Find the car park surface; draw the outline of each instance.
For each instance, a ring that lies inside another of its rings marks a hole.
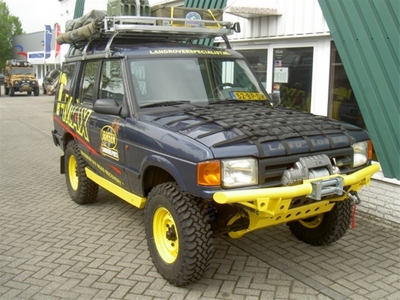
[[[71,200],[65,187],[65,179],[58,171],[58,159],[61,151],[51,144],[53,97],[46,96],[32,97],[25,95],[2,96],[0,102],[0,228],[0,299],[400,299],[400,252],[400,227],[373,220],[366,215],[357,214],[355,220],[356,228],[349,230],[345,236],[334,244],[322,247],[314,247],[299,241],[291,235],[287,227],[282,225],[251,233],[237,240],[220,237],[214,241],[216,250],[209,270],[199,282],[180,288],[175,287],[166,282],[157,272],[151,261],[145,240],[143,212],[101,189],[97,203],[80,207]]]

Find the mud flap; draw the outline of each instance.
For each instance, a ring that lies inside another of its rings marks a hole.
[[[65,160],[64,155],[60,157],[60,174],[65,174]]]

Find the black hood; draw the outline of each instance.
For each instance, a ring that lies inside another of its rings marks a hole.
[[[148,114],[144,119],[161,126],[188,136],[219,152],[218,148],[223,148],[248,144],[257,146],[259,157],[298,154],[346,147],[359,140],[365,140],[369,138],[367,132],[358,127],[321,116],[317,116],[309,113],[281,107],[274,107],[265,101],[233,101],[226,103],[211,104],[203,107],[199,106],[188,106],[178,111],[174,110]]]

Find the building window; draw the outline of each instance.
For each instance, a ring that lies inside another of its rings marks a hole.
[[[244,56],[251,66],[257,77],[266,89],[267,64],[267,50],[263,49],[259,50],[238,50],[238,53],[239,52]]]
[[[329,95],[329,117],[349,123],[365,129],[365,124],[358,105],[340,57],[335,45],[333,41],[331,44],[331,67]]]
[[[333,41],[331,43],[331,63],[329,95],[329,117],[335,119],[366,129],[366,126],[354,94],[349,81],[337,49]],[[373,160],[379,161],[375,151],[373,151]]]
[[[313,47],[308,47],[306,48],[296,48],[274,49],[274,58],[273,87],[273,93],[279,93],[281,98],[281,105],[301,110],[310,112],[312,79],[313,57]]]

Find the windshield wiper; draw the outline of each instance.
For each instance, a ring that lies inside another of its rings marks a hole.
[[[218,104],[227,102],[236,101],[242,101],[237,99],[231,98],[225,98],[227,99],[214,100],[209,102],[209,104]]]
[[[150,104],[142,105],[141,108],[148,107],[168,106],[178,105],[181,104],[190,103],[190,101],[186,100],[175,101],[171,100],[172,101],[164,101],[152,103]]]

